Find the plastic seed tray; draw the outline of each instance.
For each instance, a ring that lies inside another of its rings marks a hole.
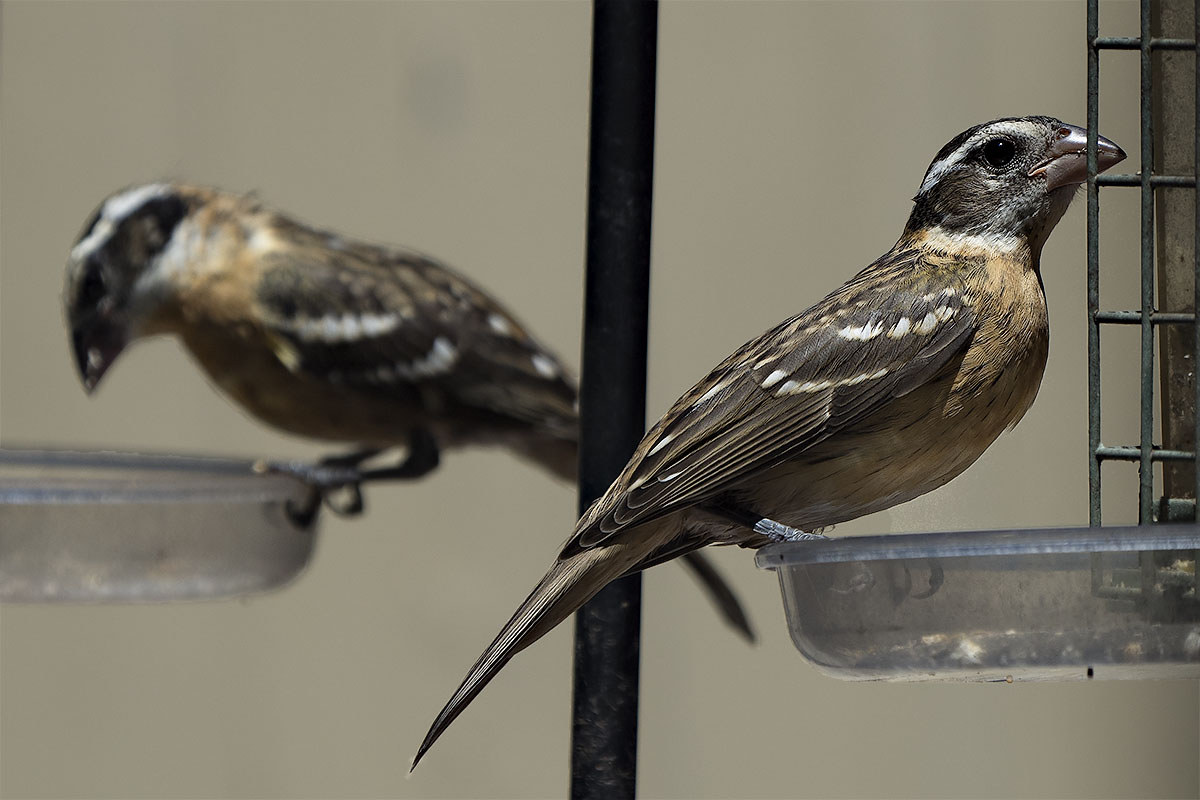
[[[309,561],[316,541],[316,526],[300,527],[287,515],[288,504],[304,504],[310,490],[301,482],[280,474],[257,474],[249,461],[110,453],[0,449],[0,602],[138,602],[230,597],[274,589],[296,576]]]
[[[1104,678],[1200,678],[1200,600],[1197,596],[1196,565],[1200,528],[1194,525],[1156,525],[1139,527],[967,532],[856,537],[765,546],[757,553],[757,566],[777,571],[792,639],[803,656],[824,672],[843,679],[901,681],[996,681]]]

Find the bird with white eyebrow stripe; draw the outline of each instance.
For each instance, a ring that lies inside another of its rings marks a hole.
[[[499,445],[528,458],[559,478],[574,480],[577,471],[578,419],[576,384],[554,354],[539,344],[516,318],[481,289],[437,261],[414,252],[359,242],[313,228],[266,207],[252,196],[162,182],[130,188],[110,196],[96,210],[69,255],[64,300],[75,358],[84,387],[91,392],[131,341],[158,334],[177,335],[216,386],[256,418],[289,433],[363,448],[319,465],[288,465],[293,472],[323,483],[322,490],[348,487],[354,499],[344,510],[361,511],[358,483],[365,479],[418,478],[437,467],[442,450],[470,445]],[[686,562],[731,625],[747,638],[754,638],[737,598],[712,565],[697,555]],[[404,460],[395,466],[363,470],[363,460],[394,446],[406,449]],[[320,495],[301,517],[317,512]]]
[[[416,754],[414,765],[507,662],[574,612],[610,581],[709,545],[760,546],[891,507],[941,486],[972,464],[1002,431],[1018,422],[1035,398],[1048,354],[1048,320],[1040,273],[1042,247],[1085,177],[1086,131],[1050,117],[999,119],[968,129],[945,145],[929,166],[903,233],[892,249],[815,305],[742,346],[681,397],[649,431],[620,475],[583,515],[550,568],[471,669],[436,718]],[[1119,146],[1101,137],[1097,144],[1101,171],[1125,158]]]

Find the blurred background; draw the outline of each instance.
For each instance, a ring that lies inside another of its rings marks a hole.
[[[0,11],[0,443],[281,458],[318,456],[320,448],[261,427],[212,390],[174,340],[135,346],[88,399],[75,377],[59,303],[65,257],[85,218],[107,193],[129,184],[167,178],[257,192],[265,201],[324,228],[430,252],[491,289],[578,370],[584,240],[591,7],[586,2],[241,3],[5,2]],[[574,490],[497,451],[456,452],[425,482],[369,488],[365,519],[326,519],[314,564],[288,589],[240,601],[151,606],[0,607],[0,794],[6,797],[556,797],[568,791],[571,625],[517,657],[407,778],[408,763],[428,724],[471,663],[543,572],[576,518]],[[925,168],[941,145],[967,126],[1003,115],[1046,114],[1085,123],[1085,10],[1083,2],[668,2],[661,5],[649,413],[653,417],[740,343],[821,297],[895,242]],[[1195,681],[985,685],[858,685],[825,678],[800,659],[788,638],[776,580],[741,550],[712,553],[746,600],[761,641],[750,648],[727,631],[678,565],[656,567],[645,579],[639,785],[643,797],[1194,797],[1200,794],[1200,702]],[[954,483],[909,505],[838,527],[839,534],[1087,524],[1084,206],[1082,195],[1047,245],[1042,263],[1054,334],[1042,394],[1024,421]],[[1102,300],[1110,308],[1137,308],[1137,192],[1104,190]],[[1137,53],[1106,53],[1101,67],[1101,131],[1131,153],[1119,171],[1137,171]],[[1136,326],[1106,337],[1105,441],[1137,441]],[[1106,466],[1105,523],[1136,522],[1136,465]],[[1101,34],[1137,35],[1136,2],[1101,3]]]

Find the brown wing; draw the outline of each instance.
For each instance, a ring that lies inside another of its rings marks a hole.
[[[537,343],[511,314],[480,290],[439,263],[419,255],[354,243],[321,234],[310,234],[325,239],[320,245],[272,252],[257,294],[277,354],[292,371],[385,396],[418,393],[510,420],[567,430],[576,426],[576,387],[556,357]]]
[[[897,250],[885,256],[821,302],[748,343],[684,395],[648,433],[620,477],[585,516],[564,552],[595,547],[624,529],[715,497],[729,486],[775,466],[923,384],[966,347],[975,330],[975,316],[965,289],[967,272],[980,263],[933,256],[916,250]]]

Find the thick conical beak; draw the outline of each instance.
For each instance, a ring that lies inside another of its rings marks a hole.
[[[122,328],[106,320],[95,317],[89,320],[76,323],[72,328],[72,349],[78,371],[85,390],[90,394],[110,367],[126,346],[127,340]]]
[[[1087,179],[1086,163],[1087,141],[1087,130],[1076,126],[1064,124],[1057,129],[1055,142],[1051,145],[1046,158],[1029,172],[1029,176],[1045,175],[1048,191],[1063,187],[1085,183]],[[1102,136],[1098,136],[1097,145],[1098,174],[1103,172],[1126,158],[1126,153],[1112,141]]]

